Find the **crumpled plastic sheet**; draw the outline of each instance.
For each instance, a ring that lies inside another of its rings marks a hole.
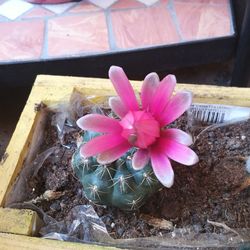
[[[97,104],[91,100],[96,98],[94,96],[90,97],[85,97],[81,94],[80,94],[76,92],[71,96],[70,105],[66,103],[57,104],[56,106],[52,107],[51,108],[56,111],[52,118],[52,120],[51,125],[56,127],[58,135],[59,141],[60,139],[61,144],[63,144],[63,139],[65,134],[68,133],[76,128],[76,118],[84,115],[88,113],[94,113],[103,114],[103,110],[101,109],[106,106],[105,105]]]
[[[53,147],[49,148],[36,156],[36,157],[31,164],[27,164],[25,165],[23,170],[20,174],[18,180],[15,184],[13,190],[11,190],[10,195],[7,197],[6,202],[6,206],[8,206],[13,203],[17,203],[22,201],[26,199],[25,195],[27,191],[26,190],[28,189],[27,184],[28,186],[27,180],[32,177],[36,176],[38,174],[39,170],[43,165],[47,158],[54,154],[58,149],[57,145]]]
[[[161,237],[138,238],[132,239],[121,239],[115,240],[110,237],[102,220],[100,219],[91,205],[78,205],[73,208],[65,219],[59,222],[44,213],[43,216],[43,220],[46,225],[39,231],[43,238],[65,241],[88,243],[96,243],[106,245],[129,248],[146,249],[157,249],[155,248],[164,249],[199,249],[197,248],[204,249],[211,247],[214,249],[225,249],[225,247],[236,247],[243,250],[250,249],[250,237],[250,229],[242,229],[231,231],[226,231],[220,234],[212,233],[209,234],[199,233],[193,228],[176,228],[171,232]]]
[[[72,209],[64,220],[58,222],[50,217],[46,216],[44,219],[46,226],[40,229],[40,233],[44,239],[45,238],[54,239],[66,241],[94,242],[109,242],[113,240],[109,235],[104,224],[101,219],[100,219],[91,205],[77,205]]]
[[[246,249],[250,249],[250,229],[240,229],[233,232],[227,232],[219,234],[213,233],[207,234],[195,232],[195,230],[191,228],[176,228],[171,232],[161,237],[138,238],[132,239],[121,239],[115,240],[110,237],[103,222],[98,216],[91,205],[78,205],[72,209],[64,220],[57,222],[56,220],[45,214],[44,221],[47,225],[39,231],[43,238],[65,241],[88,243],[93,243],[97,244],[114,246],[123,248],[142,249],[224,249],[229,247],[233,247],[244,250]]]

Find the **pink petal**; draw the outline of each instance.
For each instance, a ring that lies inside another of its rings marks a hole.
[[[139,131],[151,136],[158,137],[160,136],[160,130],[159,123],[155,120],[151,119],[153,120],[147,119],[149,120],[141,120],[136,122],[136,127],[138,130]]]
[[[151,106],[151,110],[152,112],[155,116],[157,118],[162,115],[163,110],[165,109],[168,103],[176,85],[176,79],[174,75],[168,75],[161,81],[153,97],[152,103]]]
[[[171,128],[169,129],[165,129],[167,130],[162,131],[162,136],[167,139],[173,140],[181,144],[183,144],[189,146],[193,144],[192,136],[179,129]]]
[[[192,102],[192,93],[190,92],[184,91],[176,94],[170,101],[163,112],[159,117],[159,120],[161,124],[161,126],[164,126],[172,122],[182,115],[190,106]]]
[[[117,93],[120,97],[122,102],[127,109],[133,111],[138,111],[139,109],[138,103],[133,89],[125,73],[121,67],[113,66],[111,66],[109,70],[109,77],[112,82],[115,89]]]
[[[162,138],[159,142],[159,146],[164,152],[168,157],[175,161],[188,166],[196,164],[199,160],[198,157],[195,152],[188,147],[173,140],[167,139]]]
[[[109,105],[112,110],[117,116],[121,118],[125,116],[129,111],[124,105],[119,97],[110,97],[109,100]]]
[[[135,119],[134,115],[130,110],[123,119],[119,122],[121,126],[125,129],[133,129],[133,126]]]
[[[134,153],[132,160],[132,165],[135,170],[139,170],[141,169],[148,163],[149,159],[149,155],[147,150],[139,149]]]
[[[122,131],[122,128],[120,124],[119,125],[119,121],[109,117],[103,115],[97,114],[90,114],[86,115],[77,120],[77,124],[81,129],[85,130],[89,130],[97,132],[106,133],[118,133]]]
[[[106,134],[108,135],[104,135],[93,138],[93,139],[85,144],[81,147],[80,152],[81,156],[85,158],[87,157],[94,156],[98,154],[102,153],[115,147],[118,146],[126,141],[125,139],[118,134]]]
[[[159,83],[159,78],[157,74],[153,72],[153,73],[148,74],[145,78],[142,86],[141,93],[142,108],[145,110],[147,110],[150,105],[155,92],[157,87]]]
[[[150,154],[151,156],[151,161],[153,170],[157,178],[164,186],[169,188],[173,185],[174,179],[174,173],[170,162],[166,155],[165,155],[161,153],[156,150],[152,150]]]
[[[125,141],[119,145],[104,152],[99,155],[98,154],[97,161],[101,164],[108,164],[113,162],[118,159],[131,148],[131,145],[126,141]]]

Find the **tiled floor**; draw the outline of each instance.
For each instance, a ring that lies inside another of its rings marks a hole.
[[[229,36],[234,33],[229,0],[86,0],[53,5],[45,4],[34,4],[19,0],[0,0],[0,63],[6,63],[16,61],[28,61],[52,58],[83,56],[87,54],[94,54],[133,49],[159,45],[163,45],[216,37]]]

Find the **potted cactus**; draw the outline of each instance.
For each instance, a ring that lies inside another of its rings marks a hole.
[[[45,237],[54,239],[89,242],[89,236],[94,236],[94,241],[120,247],[131,247],[152,248],[161,246],[170,248],[199,247],[238,247],[243,242],[249,242],[249,229],[239,228],[231,228],[224,223],[206,217],[206,213],[220,219],[232,216],[233,208],[227,207],[227,203],[241,209],[238,214],[242,216],[234,225],[243,225],[248,215],[247,202],[249,179],[243,166],[249,149],[248,140],[248,122],[232,124],[224,129],[221,125],[207,129],[198,139],[190,136],[182,126],[175,127],[183,113],[190,107],[193,97],[195,102],[250,106],[249,89],[235,89],[223,87],[177,84],[174,75],[169,75],[160,81],[156,73],[147,74],[142,85],[136,82],[130,83],[121,67],[111,66],[109,76],[118,97],[114,92],[109,80],[99,79],[47,76],[39,76],[35,83],[30,96],[2,162],[0,170],[0,202],[2,207],[12,207],[0,209],[0,243],[14,249],[13,245],[18,239],[20,246],[33,248],[37,245],[58,249],[65,248],[74,249],[76,244],[56,242],[29,236],[34,235],[39,221],[37,214],[43,217],[48,225]],[[109,109],[93,109],[88,107],[83,115],[71,117],[68,112],[76,93],[86,97],[93,97],[94,102],[108,99]],[[55,144],[48,135],[50,127],[52,137],[63,128],[72,132],[73,138],[66,133],[64,138],[57,138]],[[113,239],[107,235],[103,221],[111,233],[116,229],[121,239]],[[235,196],[227,194],[233,187],[237,191],[240,182],[242,188]],[[224,151],[217,147],[219,141],[234,151]],[[120,226],[121,223],[130,230],[129,239]],[[60,124],[54,122],[52,118],[54,114],[59,114]],[[66,113],[61,113],[60,105],[66,103]],[[130,239],[134,237],[151,236],[156,234],[158,237]],[[197,222],[197,212],[203,221]],[[173,226],[177,220],[182,227]],[[202,223],[212,228],[201,228]],[[228,208],[226,213],[220,214],[223,209]],[[90,208],[95,208],[100,218]],[[250,169],[248,158],[246,168]],[[176,214],[184,216],[176,219]],[[163,231],[154,229],[160,226]],[[190,89],[194,94],[190,92],[182,89]],[[12,225],[21,225],[21,229]],[[133,89],[140,92],[138,96]],[[175,87],[178,91],[173,95]],[[241,153],[239,158],[236,151]],[[90,225],[91,231],[86,230]],[[15,234],[27,235],[22,237]],[[195,146],[191,143],[196,140]],[[28,196],[29,200],[22,198]],[[142,230],[147,229],[147,234]],[[117,217],[112,218],[115,213]]]
[[[160,189],[162,185],[169,188],[173,185],[174,179],[174,172],[171,165],[170,159],[186,165],[192,165],[198,163],[198,157],[188,146],[192,144],[192,139],[190,135],[176,128],[167,128],[165,127],[182,115],[190,106],[192,102],[192,94],[186,91],[178,92],[173,98],[172,96],[176,83],[176,78],[172,75],[168,75],[160,82],[158,75],[154,73],[147,75],[143,83],[141,91],[141,104],[138,104],[136,97],[131,85],[122,68],[114,66],[109,69],[109,76],[113,84],[116,91],[119,96],[110,98],[109,103],[110,107],[117,119],[98,114],[88,114],[78,120],[77,125],[85,131],[80,144],[79,149],[74,155],[72,161],[72,165],[85,190],[85,195],[92,201],[97,204],[115,206],[127,210],[131,210],[136,209],[143,205],[148,197]]]

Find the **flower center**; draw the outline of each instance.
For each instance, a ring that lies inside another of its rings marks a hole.
[[[149,146],[154,143],[157,138],[160,137],[160,126],[159,124],[151,114],[144,111],[130,111],[124,116],[120,122],[121,126],[123,127],[122,136],[127,139],[130,144],[137,147],[145,149]]]

